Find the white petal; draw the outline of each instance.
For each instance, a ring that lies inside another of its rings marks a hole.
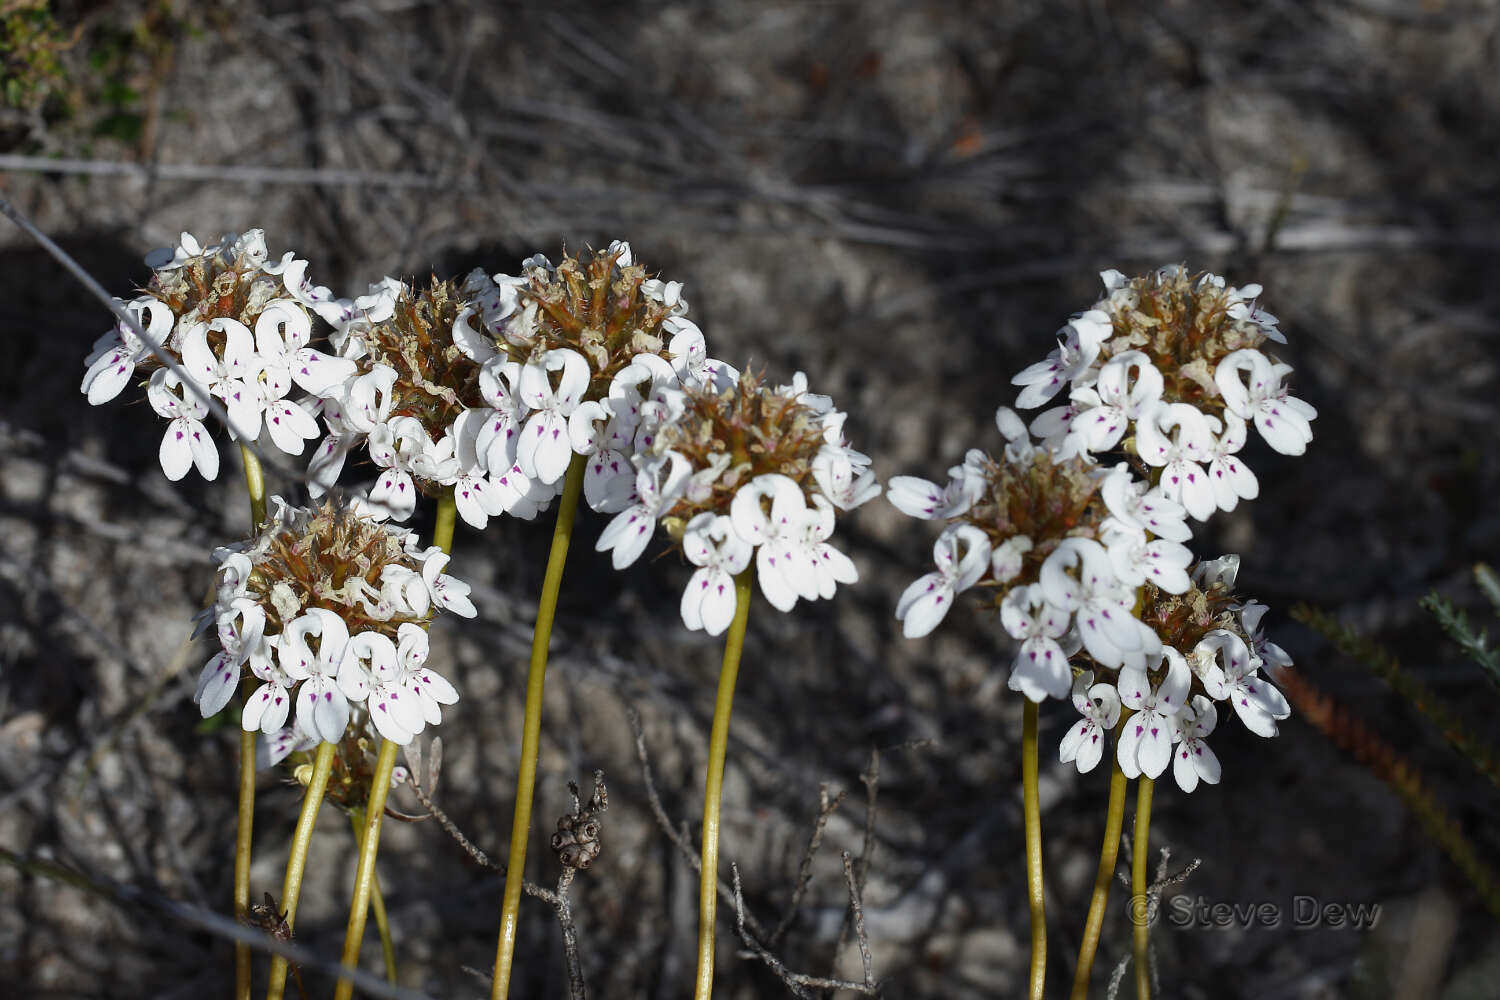
[[[99,405],[115,398],[129,381],[135,366],[123,345],[95,361],[84,375],[81,387],[91,405]]]
[[[233,664],[227,654],[221,652],[209,660],[203,667],[195,696],[203,718],[214,716],[225,707],[232,698],[240,677],[239,667]]]

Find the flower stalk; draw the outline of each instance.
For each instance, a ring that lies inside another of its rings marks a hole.
[[[325,793],[336,753],[335,745],[325,741],[318,745],[313,768],[295,830],[284,881],[281,904],[285,914],[285,923],[288,929],[293,928],[308,851],[316,821],[318,811]],[[282,1000],[289,965],[284,957],[277,955],[272,958],[267,1000]]]
[[[363,831],[360,841],[354,889],[341,962],[345,968],[356,968],[375,881],[375,864],[386,800],[399,746],[391,740],[382,740],[370,791]],[[335,1000],[351,1000],[353,993],[353,982],[342,977],[336,987]],[[388,974],[392,963],[388,955],[387,960]]]
[[[242,730],[239,735],[239,776],[234,879],[234,911],[237,921],[248,919],[255,794],[256,734]],[[252,534],[258,532],[266,519],[266,502],[263,470],[255,454],[242,444],[241,451],[251,515]],[[235,948],[235,1000],[248,1000],[251,992],[251,955],[248,943],[237,942]],[[241,685],[242,700],[248,700],[256,685],[253,678],[247,678]],[[216,591],[210,589],[210,600]]]
[[[377,929],[381,941],[383,958],[385,965],[387,980],[393,984],[397,982],[398,976],[393,941],[390,932],[388,916],[383,897],[377,872],[372,881],[371,894],[371,905],[376,919]],[[349,814],[357,852],[363,849],[366,812],[362,809],[352,809]]]
[[[1105,827],[1099,863],[1076,966],[1071,1000],[1087,1000],[1092,970],[1096,955],[1108,897],[1115,870],[1123,822],[1127,782],[1116,758],[1112,753],[1111,777]]]
[[[1038,727],[1039,703],[1024,699],[1022,754],[1022,772],[1027,882],[1032,936],[1032,945],[1028,995],[1031,1000],[1043,1000],[1046,960],[1046,928],[1038,778]]]
[[[541,717],[549,643],[561,582],[587,463],[583,456],[575,455],[569,465],[561,498],[536,618],[528,676],[520,763],[499,935],[491,996],[495,1000],[507,996],[512,967],[539,749]]]
[[[1132,895],[1133,955],[1137,996],[1138,1000],[1150,1000],[1151,988],[1149,961],[1150,901],[1148,897],[1149,884],[1147,867],[1150,818],[1154,786],[1154,780],[1144,774],[1139,778],[1134,834],[1132,845]]]
[[[709,1000],[712,994],[718,878],[718,854],[723,776],[734,690],[745,637],[754,571],[747,567],[734,577],[736,603],[735,614],[727,634],[709,743],[702,835],[699,908],[700,912],[695,1000]]]

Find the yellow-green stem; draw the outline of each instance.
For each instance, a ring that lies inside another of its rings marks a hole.
[[[1038,703],[1025,699],[1024,703],[1021,757],[1027,881],[1030,913],[1032,946],[1028,997],[1032,1000],[1043,1000],[1046,959],[1046,930],[1038,778]]]
[[[372,781],[362,835],[360,839],[358,862],[341,963],[346,968],[356,968],[375,881],[375,866],[385,806],[399,745],[389,740],[382,740]],[[353,994],[353,982],[342,977],[336,985],[335,1000],[350,1000]]]
[[[1115,754],[1111,752],[1111,778],[1105,829],[1097,873],[1080,948],[1071,995],[1072,1000],[1086,1000],[1089,990],[1092,969],[1095,959],[1109,892],[1114,876],[1123,822],[1127,781],[1118,764]]]
[[[1150,777],[1143,775],[1139,778],[1133,842],[1132,891],[1133,957],[1138,1000],[1150,1000],[1151,992],[1148,948],[1150,924],[1147,894],[1149,885],[1147,868],[1149,831],[1154,782]]]
[[[453,488],[448,486],[439,497],[433,536],[432,544],[440,547],[444,553],[451,554],[455,527],[456,505]]]
[[[561,498],[536,618],[528,675],[519,772],[491,997],[496,1000],[507,996],[511,975],[539,749],[541,718],[549,642],[566,558],[569,546],[586,464],[584,456],[574,455],[568,470]]]
[[[718,877],[718,854],[723,774],[734,691],[743,647],[751,595],[753,569],[747,568],[735,577],[736,610],[726,638],[709,744],[702,835],[699,907],[698,962],[694,1000],[709,1000],[713,985]]]
[[[387,913],[377,871],[372,880],[371,906],[375,915],[378,933],[380,938],[387,979],[394,984],[398,979],[396,959]],[[349,813],[357,852],[362,850],[364,838],[365,811],[361,809],[353,809]]]
[[[239,737],[239,790],[234,871],[234,911],[236,919],[242,922],[248,918],[255,792],[256,733],[241,730]],[[257,457],[242,444],[241,453],[251,514],[252,534],[258,531],[266,520],[266,503],[263,471]],[[251,955],[248,943],[237,942],[235,948],[235,1000],[249,1000],[251,989]],[[248,698],[255,687],[254,680],[248,677],[242,686],[242,698]],[[210,602],[216,590],[210,588]]]
[[[234,872],[234,911],[237,921],[244,922],[248,917],[254,807],[256,787],[256,741],[258,733],[241,729],[239,735],[239,789]],[[235,1000],[248,1000],[251,992],[251,955],[248,943],[238,942],[235,948]],[[241,685],[242,700],[248,698],[256,686],[254,678],[247,678]]]
[[[295,831],[284,880],[282,896],[279,904],[285,913],[286,926],[293,929],[307,856],[319,808],[324,795],[335,757],[335,744],[323,742],[318,745],[311,777],[307,787]],[[272,960],[267,1000],[279,1000],[283,997],[288,968],[287,959],[275,955]]]

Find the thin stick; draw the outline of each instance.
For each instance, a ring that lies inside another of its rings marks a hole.
[[[388,917],[377,872],[372,885],[371,905],[375,914],[378,933],[381,941],[387,979],[394,984],[398,979],[396,959],[393,942],[390,931]],[[349,815],[357,852],[362,851],[365,814],[363,809],[351,809]]]
[[[569,546],[586,464],[584,457],[576,454],[570,463],[559,505],[557,518],[534,629],[528,676],[520,763],[497,951],[491,990],[492,1000],[500,1000],[507,996],[512,967],[539,749],[541,718],[549,642],[566,558]]]
[[[1143,774],[1139,780],[1134,832],[1132,843],[1132,897],[1133,949],[1137,995],[1138,1000],[1150,1000],[1151,994],[1150,964],[1148,955],[1150,925],[1147,904],[1141,904],[1141,913],[1136,914],[1135,900],[1149,900],[1149,888],[1147,866],[1150,854],[1147,850],[1154,781]]]
[[[846,850],[842,852],[842,863],[850,898],[850,908],[858,947],[861,957],[864,984],[873,990],[876,985],[872,968],[873,962],[866,931],[860,887],[855,875],[850,853]]]
[[[753,569],[747,568],[735,577],[736,605],[735,614],[727,634],[710,737],[703,818],[700,881],[698,955],[695,1000],[709,1000],[712,993],[718,881],[718,855],[723,775],[734,690],[743,647],[750,603]]]
[[[1113,754],[1111,754],[1111,779],[1105,829],[1096,879],[1083,933],[1071,996],[1072,1000],[1086,1000],[1089,990],[1092,969],[1095,959],[1107,901],[1116,864],[1122,829],[1127,781]]]
[[[375,865],[386,802],[399,745],[389,740],[382,740],[367,804],[363,835],[361,841],[353,895],[341,962],[344,968],[357,968],[361,944],[375,880]],[[336,987],[335,1000],[351,1000],[353,993],[353,982],[341,976]]]
[[[1043,1000],[1046,964],[1046,929],[1038,777],[1038,704],[1026,698],[1023,716],[1023,735],[1021,752],[1027,881],[1031,927],[1031,955],[1028,997],[1032,1000]]]
[[[304,799],[295,830],[284,881],[281,905],[285,912],[285,922],[290,929],[294,924],[307,855],[321,802],[324,795],[334,760],[336,747],[333,743],[323,742],[318,745],[312,776],[304,795]],[[278,954],[272,960],[267,1000],[279,1000],[283,997],[288,968],[286,959]]]
[[[190,393],[209,410],[212,415],[241,441],[241,446],[253,453],[266,465],[296,481],[305,479],[304,471],[292,467],[290,463],[271,457],[254,442],[254,437],[241,434],[231,421],[224,403],[215,397],[145,332],[139,321],[70,255],[39,229],[7,199],[0,197],[0,213],[9,218],[34,240],[113,314],[117,320],[132,332],[158,361],[180,379],[185,393]]]

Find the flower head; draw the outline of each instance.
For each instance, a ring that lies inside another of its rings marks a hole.
[[[1190,585],[1181,593],[1171,594],[1147,582],[1139,592],[1139,616],[1154,635],[1157,651],[1141,665],[1122,668],[1114,680],[1120,702],[1135,712],[1120,734],[1116,755],[1126,776],[1158,777],[1170,762],[1179,785],[1189,793],[1201,782],[1218,783],[1222,766],[1206,742],[1218,723],[1216,702],[1227,702],[1246,727],[1263,738],[1277,735],[1276,723],[1290,716],[1290,707],[1278,689],[1259,672],[1264,667],[1276,668],[1291,664],[1288,656],[1258,630],[1266,606],[1241,598],[1233,592],[1239,557],[1227,556],[1193,566]],[[1077,656],[1079,666],[1093,675],[1101,666],[1087,650]],[[1060,748],[1065,760],[1071,759],[1069,737]],[[1080,705],[1085,721],[1091,717]]]
[[[311,348],[312,317],[330,299],[326,290],[305,284],[305,264],[288,252],[277,265],[269,264],[263,233],[255,229],[204,247],[185,232],[176,248],[154,252],[146,258],[155,273],[139,296],[122,306],[140,323],[145,341],[124,322],[95,342],[81,388],[93,405],[115,398],[137,371],[151,374],[148,395],[155,410],[171,422],[161,447],[161,466],[170,479],[179,480],[193,466],[207,479],[217,476],[217,449],[202,422],[207,415],[205,396],[218,397],[228,412],[231,437],[255,441],[264,431],[275,448],[296,456],[318,432],[316,423],[303,402],[288,397],[294,386],[316,395],[348,373],[348,363]],[[152,347],[177,364],[176,370],[163,365]]]
[[[262,682],[246,701],[241,721],[244,730],[276,734],[291,721],[304,737],[339,744],[352,722],[360,730],[368,722],[382,737],[404,744],[427,725],[441,721],[440,705],[458,700],[450,682],[425,667],[428,646],[426,628],[438,607],[467,617],[475,614],[466,585],[442,573],[448,557],[438,548],[419,549],[414,534],[380,524],[329,501],[318,508],[290,508],[275,497],[275,513],[261,533],[241,547],[220,550],[220,583],[213,616],[222,650],[203,667],[195,698],[205,718],[220,711],[232,697],[244,668]]]
[[[596,544],[600,551],[610,550],[617,569],[636,561],[660,521],[697,567],[682,601],[682,615],[687,626],[718,634],[727,627],[735,606],[731,578],[754,559],[761,592],[779,610],[790,610],[797,601],[832,597],[839,583],[855,583],[858,572],[846,555],[829,545],[837,510],[851,510],[880,492],[866,456],[849,448],[843,437],[844,416],[827,397],[809,393],[801,372],[791,385],[772,387],[754,372],[735,376],[721,366],[705,379],[655,371],[658,365],[638,363],[621,371],[610,397],[636,414],[631,443],[637,454],[625,476],[634,475],[629,490],[619,491],[621,507]]]
[[[944,487],[916,477],[894,477],[890,484],[890,502],[911,516],[948,522],[934,549],[938,570],[915,581],[902,596],[896,611],[907,637],[926,635],[943,620],[957,595],[973,587],[985,587],[1007,633],[1021,644],[1008,683],[1034,701],[1068,695],[1074,681],[1068,657],[1081,646],[1105,669],[1142,665],[1156,648],[1150,632],[1132,613],[1135,587],[1149,578],[1168,591],[1188,588],[1185,568],[1192,556],[1171,537],[1184,537],[1182,509],[1134,478],[1125,465],[1103,471],[1080,454],[1067,455],[1033,444],[1015,412],[1001,407],[996,422],[1008,441],[999,459],[972,449]]]
[[[1259,307],[1260,286],[1231,287],[1220,277],[1172,265],[1141,278],[1127,279],[1117,271],[1103,272],[1106,296],[1066,325],[1051,356],[1016,375],[1012,383],[1024,387],[1016,404],[1022,408],[1037,407],[1067,389],[1067,403],[1040,414],[1031,424],[1049,448],[1062,454],[1104,452],[1122,445],[1159,473],[1161,493],[1200,520],[1258,494],[1258,483],[1247,465],[1237,457],[1251,424],[1278,453],[1301,455],[1312,436],[1310,424],[1317,411],[1292,395],[1284,380],[1293,370],[1268,353],[1267,342],[1286,343],[1274,317]]]

